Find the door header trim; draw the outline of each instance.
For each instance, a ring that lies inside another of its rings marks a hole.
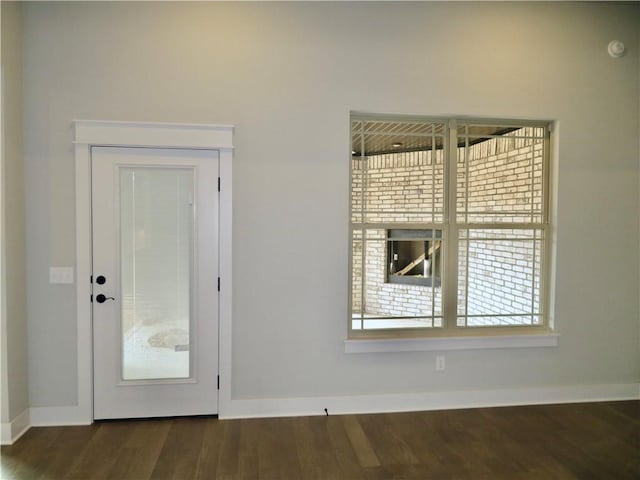
[[[106,146],[148,147],[163,148],[183,148],[229,150],[233,150],[233,135],[234,127],[227,125],[207,125],[167,123],[99,121],[91,120],[74,120],[74,145],[83,144]]]

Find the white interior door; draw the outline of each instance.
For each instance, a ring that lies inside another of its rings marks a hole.
[[[93,295],[94,419],[148,417],[209,414],[217,414],[218,336],[218,151],[210,150],[92,147],[91,152],[92,179]]]

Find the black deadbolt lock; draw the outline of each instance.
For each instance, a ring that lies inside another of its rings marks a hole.
[[[103,275],[99,275],[98,277],[97,275],[96,282],[97,284],[102,285],[106,283],[106,279]]]

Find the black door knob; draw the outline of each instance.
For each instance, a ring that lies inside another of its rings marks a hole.
[[[96,282],[97,284],[102,285],[106,283],[106,279],[103,275],[99,275],[98,277],[97,275]]]
[[[96,297],[96,301],[99,303],[103,303],[108,300],[115,300],[115,298],[113,297],[108,297],[103,294],[98,294]]]

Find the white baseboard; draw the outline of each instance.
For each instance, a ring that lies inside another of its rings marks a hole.
[[[572,403],[640,399],[640,383],[624,384],[573,386],[495,390],[487,390],[373,395],[294,398],[243,399],[231,399],[229,412],[221,412],[219,417],[224,419],[241,418],[324,415],[325,407],[330,414],[382,413],[391,412],[437,410],[526,405]]]
[[[11,445],[20,438],[23,434],[27,432],[31,425],[30,418],[30,409],[27,408],[20,414],[10,422],[1,424],[0,444],[5,445]]]
[[[92,423],[92,415],[83,408],[78,406],[61,406],[59,407],[32,407],[30,410],[31,426],[58,426],[81,425],[88,425]]]
[[[623,384],[571,386],[557,387],[417,393],[376,395],[288,398],[246,399],[232,399],[227,412],[220,412],[220,419],[324,415],[324,408],[331,414],[385,413],[390,412],[441,410],[508,406],[628,400],[640,399],[640,383]],[[92,423],[90,412],[78,406],[64,407],[33,407],[24,411],[11,422],[1,424],[1,445],[12,444],[32,426],[51,426],[88,425]]]

